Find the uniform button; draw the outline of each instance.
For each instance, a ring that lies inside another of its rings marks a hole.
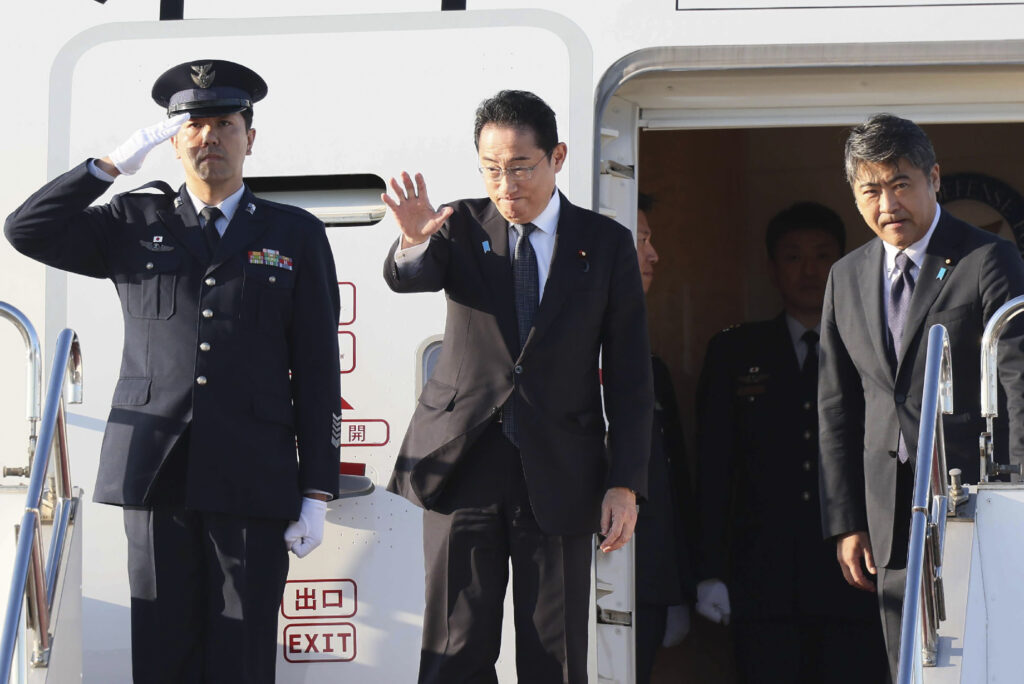
[[[520,365],[516,365],[514,368],[514,372],[517,376],[518,375],[522,374],[524,368]]]
[[[210,350],[211,349],[211,345],[207,342],[202,342],[199,346],[200,350],[204,352],[206,352]]]
[[[755,401],[755,397],[753,396],[748,396],[747,399],[748,403],[752,403]]]
[[[205,309],[201,312],[203,317],[208,319],[213,317],[214,313],[211,309]]]
[[[905,403],[906,399],[906,395],[901,393],[897,393],[894,397],[895,403],[899,405]]]
[[[803,434],[803,438],[806,440],[810,440],[812,437],[812,433],[810,430],[806,430]]]
[[[273,276],[269,276],[268,281],[272,284],[277,282],[276,276],[271,275]]]
[[[801,497],[805,502],[810,501],[811,496],[809,492],[805,491],[801,494]]]
[[[804,410],[811,410],[812,406],[812,402],[806,401],[803,405]]]
[[[154,266],[153,262],[147,262],[145,266],[145,267],[147,270],[151,270],[155,267]]]
[[[207,384],[207,378],[204,376],[198,376],[196,379],[196,383],[201,386],[203,386]]]
[[[204,282],[207,286],[211,287],[215,285],[217,280],[213,277],[207,277]]]
[[[805,460],[802,465],[803,469],[806,471],[810,471],[812,466],[811,462],[807,460]]]

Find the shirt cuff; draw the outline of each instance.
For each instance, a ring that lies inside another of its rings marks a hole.
[[[303,495],[311,494],[321,494],[327,497],[327,501],[330,501],[334,499],[334,497],[331,493],[320,490],[314,489],[307,489],[303,491]]]
[[[88,172],[96,178],[109,183],[114,183],[115,178],[98,167],[95,159],[89,159],[88,164]]]
[[[418,275],[422,269],[424,255],[429,245],[429,240],[424,242],[407,248],[401,248],[401,240],[396,247],[394,255],[395,264],[400,278],[412,278]]]

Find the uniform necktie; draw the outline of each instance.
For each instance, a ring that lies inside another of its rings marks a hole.
[[[903,250],[895,255],[895,265],[899,272],[899,276],[892,283],[890,288],[889,311],[889,329],[892,336],[894,356],[894,370],[897,366],[902,347],[902,339],[907,316],[914,287],[914,280],[910,272],[910,259]],[[905,463],[909,458],[909,453],[901,430],[898,439],[898,457],[901,463]]]
[[[818,361],[817,345],[819,338],[819,334],[813,330],[806,330],[801,337],[802,342],[806,345],[807,350],[801,371],[802,380],[807,390],[816,392]]]
[[[216,220],[224,216],[221,210],[216,207],[207,206],[200,211],[200,216],[203,220],[203,232],[205,240],[211,256],[215,253],[220,240],[220,234],[215,225]]]
[[[539,305],[539,279],[536,255],[528,237],[536,227],[533,223],[521,224],[511,224],[512,229],[517,233],[512,265],[514,294],[518,331],[518,340],[521,351],[529,334]],[[517,392],[513,391],[502,412],[502,430],[505,435],[514,445],[519,446],[516,404]]]

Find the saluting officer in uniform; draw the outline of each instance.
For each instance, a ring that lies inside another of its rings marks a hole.
[[[265,81],[247,67],[221,60],[200,60],[175,66],[158,78],[151,93],[170,118],[137,132],[105,158],[88,160],[44,186],[6,219],[5,234],[17,251],[56,268],[113,281],[122,305],[125,333],[122,364],[103,441],[94,501],[124,506],[131,597],[133,674],[136,682],[273,682],[275,669],[277,613],[287,573],[289,548],[300,558],[321,542],[327,500],[337,494],[340,420],[337,277],[323,224],[303,210],[256,198],[242,181],[243,160],[253,151],[252,104],[267,94]],[[183,166],[186,181],[177,193],[161,181],[115,196],[109,204],[90,206],[119,175],[136,173],[151,148],[168,138]]]
[[[807,201],[784,210],[770,221],[766,234],[769,274],[782,296],[784,311],[772,320],[747,323],[722,331],[710,341],[698,387],[698,432],[701,563],[696,610],[713,620],[732,623],[740,681],[767,683],[862,683],[884,681],[886,669],[884,645],[874,597],[848,586],[836,565],[834,544],[821,538],[818,483],[817,367],[822,300],[830,267],[842,255],[845,239],[843,224],[833,210]]]

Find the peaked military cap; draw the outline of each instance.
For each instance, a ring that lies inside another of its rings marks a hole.
[[[242,65],[224,60],[200,59],[177,65],[164,72],[153,85],[152,96],[156,103],[167,108],[168,116],[189,112],[194,117],[216,116],[238,112],[248,108],[266,96],[268,88],[264,80],[252,70]]]

